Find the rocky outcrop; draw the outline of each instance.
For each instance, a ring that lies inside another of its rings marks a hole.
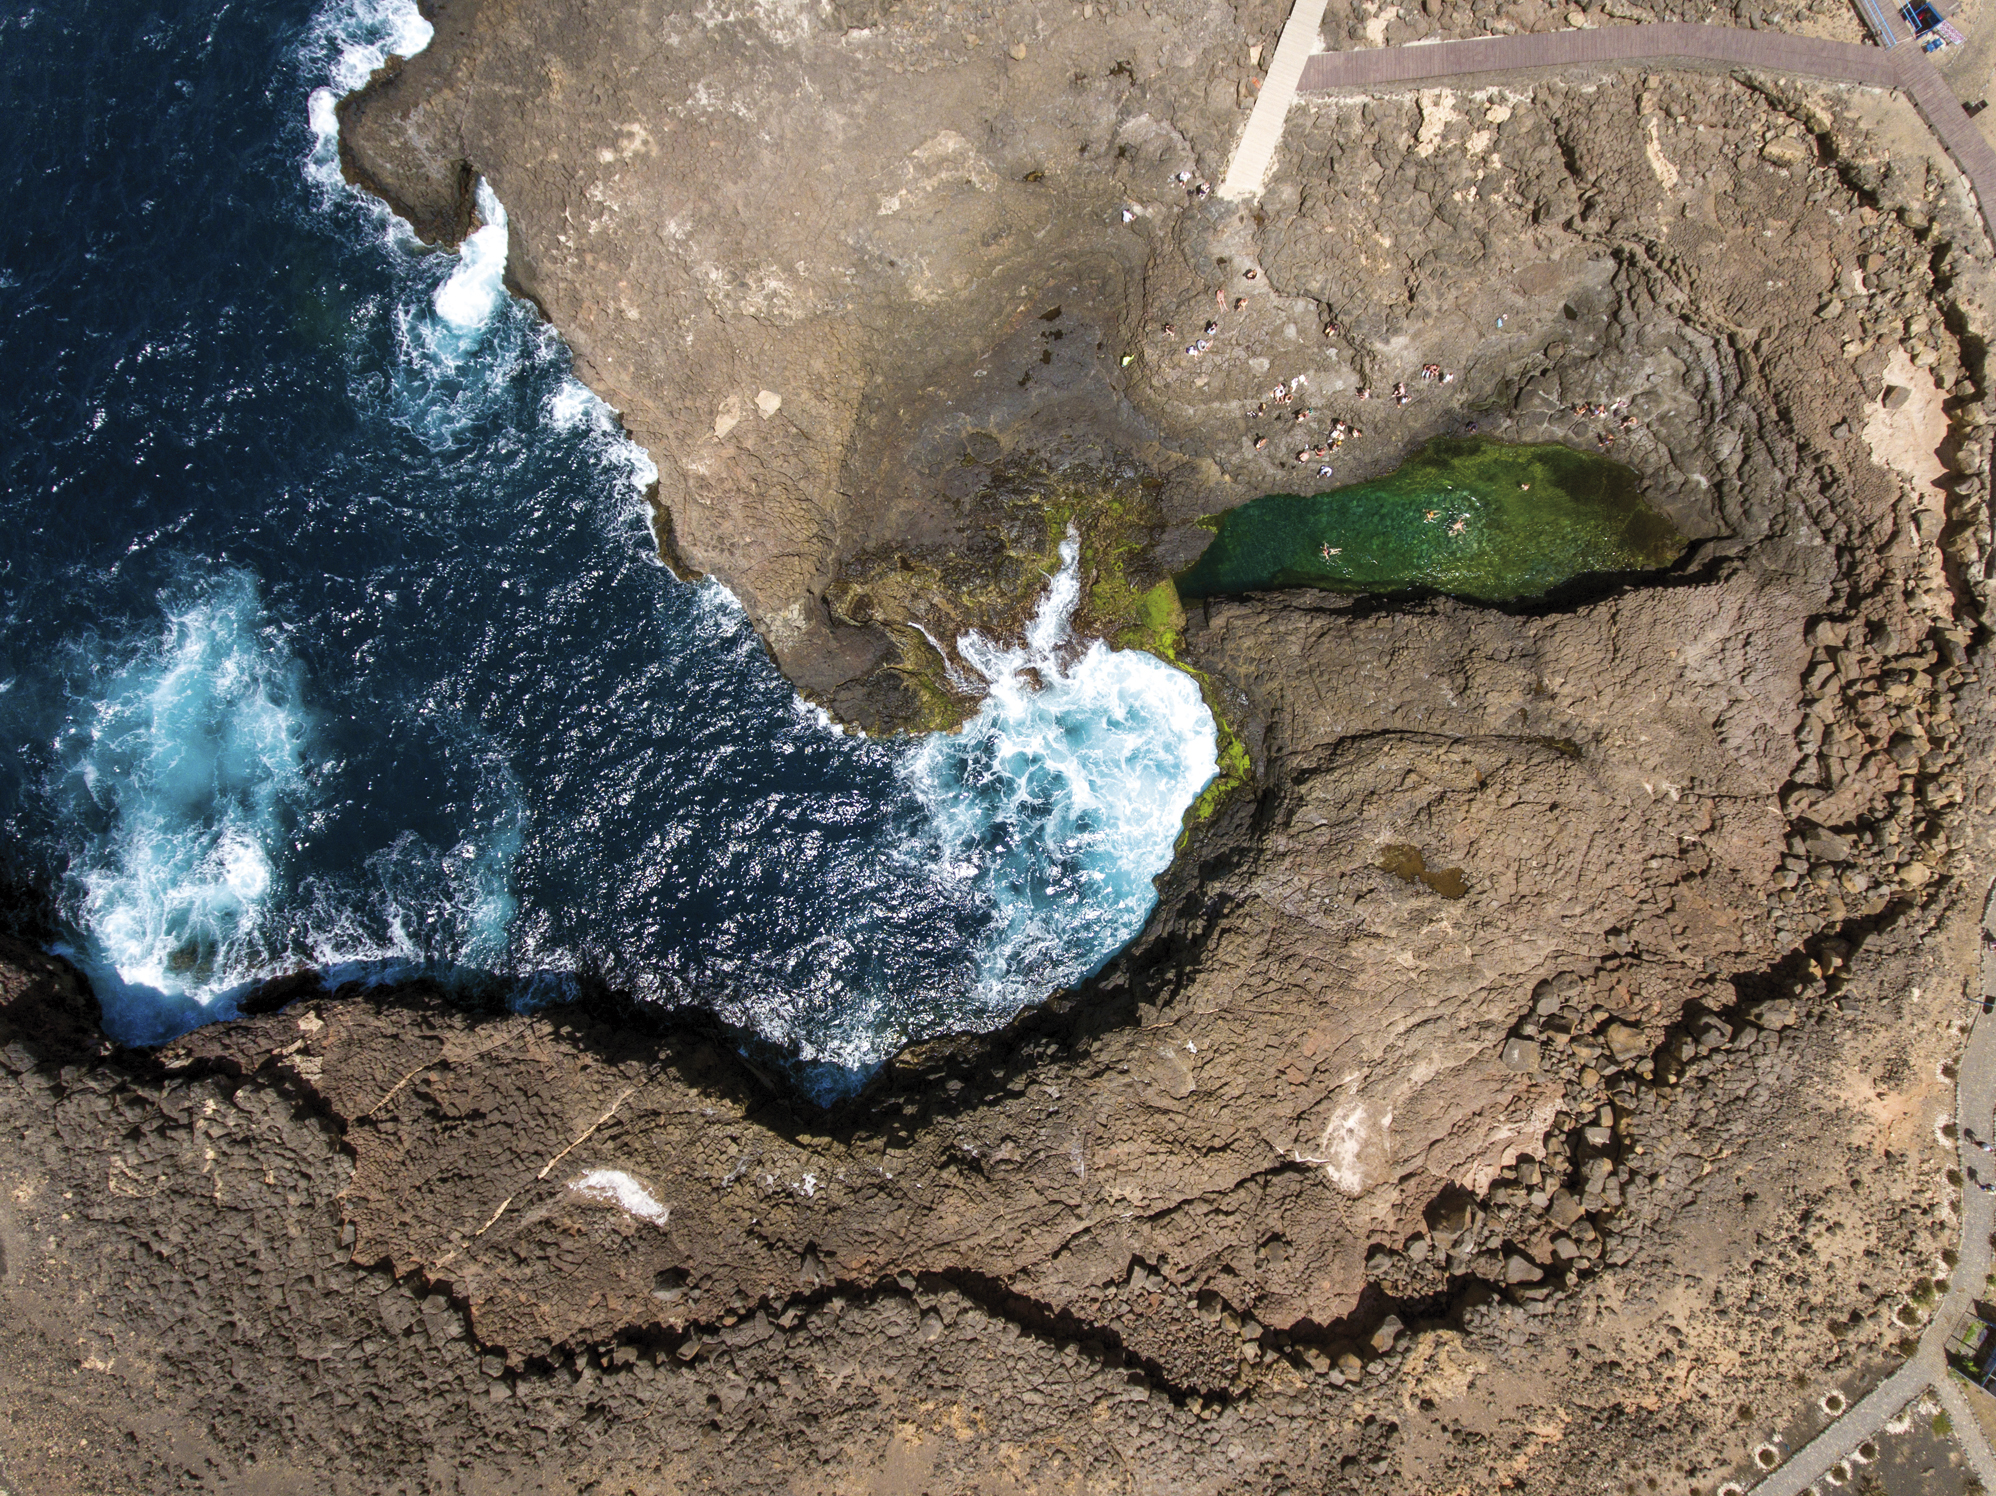
[[[564,331],[580,375],[617,408],[660,466],[659,525],[680,568],[719,575],[742,598],[789,678],[842,716],[874,726],[947,721],[964,713],[921,626],[947,649],[967,626],[998,628],[1033,604],[1074,488],[1113,488],[1125,472],[1145,480],[1143,509],[1117,528],[1147,586],[1200,542],[1164,534],[1202,509],[1194,454],[1176,449],[1129,399],[1122,358],[1155,230],[1153,205],[1189,200],[1173,173],[1209,174],[1226,150],[1250,41],[1233,9],[1190,0],[1159,20],[1117,6],[1095,13],[1012,8],[985,21],[893,6],[768,7],[728,17],[637,6],[606,25],[558,6],[527,11],[453,0],[429,49],[341,106],[347,169],[439,239],[462,232],[473,173],[489,178],[512,222],[511,281]]]
[[[1126,1463],[1193,1489],[1227,1453],[1231,1486],[1272,1490],[1300,1478],[1386,1492],[1505,1477],[1544,1492],[1672,1460],[1708,1490],[1772,1431],[1814,1427],[1828,1392],[1852,1401],[1918,1326],[1953,1230],[1944,1119],[1980,900],[1950,893],[1978,838],[1914,906],[1842,925],[1774,966],[1707,982],[1638,948],[1586,964],[1561,951],[1487,1000],[1465,985],[1490,858],[1465,856],[1462,900],[1375,868],[1346,928],[1384,982],[1433,994],[1391,1033],[1339,1032],[1336,988],[1300,966],[1354,887],[1270,886],[1268,863],[1218,864],[1104,986],[969,1053],[914,1055],[847,1116],[799,1114],[710,1035],[641,1033],[610,1011],[478,1016],[420,991],[312,998],[153,1054],[111,1054],[66,1019],[88,998],[61,965],[15,947],[0,953],[0,1127],[15,1142],[0,1160],[0,1365],[14,1390],[7,1473],[31,1489],[71,1489],[54,1451],[88,1440],[96,1489],[246,1488],[278,1477],[360,1492],[467,1463],[504,1488],[554,1470],[561,1490],[605,1479],[783,1489],[801,1460],[827,1479],[913,1462],[935,1490],[1121,1481]],[[1240,1134],[1301,1113],[1353,1071],[1394,1109],[1369,1133],[1352,1112],[1315,1157],[1284,1159]],[[1431,756],[1360,792],[1382,813],[1434,767]],[[1437,1114],[1509,1090],[1515,1109],[1462,1116],[1457,1136],[1435,1136]],[[1363,1272],[1312,1301],[1341,1241]],[[1680,937],[1681,951],[1742,955],[1724,931]],[[1547,911],[1573,913],[1571,868],[1551,869]],[[1292,1000],[1252,977],[1256,964],[1290,969]],[[1427,804],[1483,795],[1462,772]],[[1355,1200],[1346,1191],[1376,1167],[1400,1174]],[[1300,1043],[1260,1024],[1311,1017]],[[1479,844],[1428,835],[1438,854]]]
[[[1951,173],[1888,140],[1893,106],[1867,96],[1687,74],[1300,105],[1277,177],[1254,214],[1197,195],[1220,166],[1274,14],[1167,7],[677,11],[451,2],[431,49],[344,106],[348,166],[438,238],[463,232],[471,175],[491,179],[514,223],[514,271],[661,466],[661,523],[681,565],[727,578],[800,688],[870,726],[960,715],[932,643],[1030,604],[1058,525],[1084,531],[1095,631],[1199,545],[1192,518],[1296,481],[1298,429],[1335,418],[1364,429],[1336,458],[1340,479],[1383,471],[1426,435],[1466,429],[1614,450],[1700,545],[1660,586],[1570,595],[1536,612],[1287,596],[1195,605],[1178,645],[1252,756],[1252,783],[1191,830],[1149,928],[1097,978],[995,1034],[918,1046],[851,1105],[819,1114],[759,1074],[712,1024],[616,1006],[480,1015],[426,992],[318,994],[146,1056],[100,1054],[75,984],[16,952],[4,1004],[7,1290],[33,1313],[0,1318],[0,1348],[41,1428],[116,1446],[133,1489],[295,1457],[333,1489],[378,1490],[425,1458],[524,1477],[755,1490],[889,1466],[933,1486],[1430,1489],[1497,1480],[1547,1492],[1674,1467],[1707,1490],[1828,1386],[1850,1393],[1887,1363],[1952,1226],[1940,1114],[1979,939],[1991,729],[1978,652],[1988,562],[1985,249]],[[130,1453],[135,1388],[203,1434],[163,1453]],[[243,1399],[236,1387],[321,1387],[324,1401]]]
[[[1773,804],[1789,767],[1802,663],[1799,619],[1745,615],[1751,588],[1725,583],[1637,595],[1549,620],[1517,620],[1449,604],[1356,620],[1343,604],[1234,605],[1187,635],[1188,659],[1243,687],[1272,784],[1253,814],[1209,831],[1164,916],[1119,973],[1075,1001],[1095,1035],[1051,1049],[1032,1039],[952,1085],[927,1083],[914,1059],[885,1092],[824,1121],[784,1115],[722,1055],[537,1017],[480,1023],[440,1007],[415,1033],[364,1008],[325,1012],[322,1027],[198,1031],[169,1054],[284,1048],[347,1126],[357,1172],[345,1195],[361,1256],[457,1283],[481,1338],[526,1359],[611,1334],[635,1315],[679,1328],[738,1298],[751,1304],[795,1291],[800,1274],[859,1284],[907,1271],[998,1283],[1064,1322],[1096,1327],[1185,1387],[1228,1388],[1237,1377],[1237,1344],[1195,1311],[1202,1294],[1275,1328],[1339,1323],[1360,1301],[1368,1246],[1403,1239],[1445,1191],[1480,1193],[1520,1154],[1535,1155],[1567,1099],[1546,1067],[1507,1065],[1505,1039],[1542,982],[1609,966],[1614,1016],[1636,1032],[1725,987],[1726,974],[1776,963],[1785,951],[1762,902],[1784,852]],[[606,1168],[632,1177],[671,1215],[660,1229],[623,1226],[580,1260],[562,1243],[601,1211],[575,1181]],[[1407,845],[1462,871],[1456,899],[1381,867],[1380,848]],[[1139,1316],[1120,1315],[1114,1296],[1137,1262],[1183,1291]],[[1587,665],[1614,656],[1608,639],[1641,640],[1620,676]],[[1343,680],[1307,668],[1339,637]],[[1788,654],[1760,644],[1762,629],[1794,640]],[[667,1277],[684,1295],[654,1298]]]
[[[1078,519],[1095,579],[1083,628],[1113,637],[1131,622],[1133,599],[1204,544],[1195,518],[1315,478],[1322,425],[1361,428],[1335,461],[1339,481],[1381,473],[1427,435],[1460,429],[1613,448],[1687,532],[1821,587],[1888,538],[1909,552],[1950,540],[1962,559],[1937,565],[1922,610],[1953,623],[1986,535],[1986,491],[1970,405],[1943,458],[1902,525],[1867,412],[1889,385],[1926,390],[1919,411],[1969,395],[1959,334],[1980,323],[1979,233],[1952,167],[1905,132],[1882,96],[1685,74],[1300,103],[1275,180],[1252,213],[1199,193],[1225,160],[1273,13],[1012,6],[984,21],[947,11],[791,12],[693,18],[634,5],[613,22],[452,0],[431,46],[341,106],[348,171],[446,240],[463,229],[473,174],[489,178],[510,210],[513,279],[562,329],[586,378],[660,463],[660,535],[681,568],[717,574],[739,593],[790,679],[844,718],[874,727],[952,722],[968,708],[940,655],[966,627],[1002,631],[1032,604],[1052,544]]]

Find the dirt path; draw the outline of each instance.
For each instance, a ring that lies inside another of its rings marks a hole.
[[[1871,1437],[1926,1387],[1933,1386],[1947,1410],[1955,1433],[1982,1484],[1996,1490],[1996,1460],[1961,1390],[1948,1371],[1945,1346],[1954,1325],[1982,1293],[1991,1267],[1991,1235],[1996,1223],[1996,1197],[1963,1184],[1961,1253],[1947,1292],[1929,1320],[1913,1358],[1754,1488],[1754,1496],[1797,1496]],[[1980,1005],[1970,1008],[1978,1016],[1961,1056],[1957,1084],[1957,1127],[1987,1141],[1996,1120],[1996,1022],[1983,1021]],[[1985,1003],[1996,996],[1996,887],[1992,887],[1984,906],[1981,997]],[[1996,1175],[1996,1163],[1964,1138],[1959,1139],[1960,1167],[1985,1179]]]

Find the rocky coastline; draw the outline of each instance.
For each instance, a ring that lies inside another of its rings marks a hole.
[[[1096,978],[997,1032],[920,1044],[832,1112],[809,1108],[710,1019],[634,1010],[614,993],[529,1015],[475,1011],[430,989],[326,992],[306,973],[243,1018],[147,1053],[112,1049],[75,974],[26,946],[0,950],[2,1373],[17,1389],[0,1470],[23,1489],[69,1489],[80,1440],[102,1489],[649,1490],[1718,1490],[1832,1419],[1908,1354],[1960,1235],[1952,1068],[1983,999],[1996,722],[1987,694],[1989,248],[1965,192],[1894,101],[1859,91],[1694,71],[1537,79],[1298,104],[1275,179],[1254,208],[1210,197],[1281,15],[1202,5],[754,8],[736,13],[449,0],[430,48],[341,105],[347,169],[437,242],[461,238],[482,175],[514,224],[512,273],[659,465],[658,532],[678,568],[725,579],[798,689],[860,728],[945,726],[970,710],[941,653],[964,628],[1001,632],[1032,606],[1046,550],[1069,522],[1083,535],[1091,633],[1160,650],[1199,675],[1241,749],[1240,784],[1193,821],[1147,930]],[[1335,418],[1364,429],[1335,459],[1339,481],[1380,474],[1426,437],[1465,430],[1612,452],[1695,544],[1659,582],[1582,588],[1528,609],[1276,593],[1158,613],[1158,586],[1206,543],[1199,519],[1295,482],[1297,429]],[[1482,30],[1482,7],[1351,16],[1354,35]]]

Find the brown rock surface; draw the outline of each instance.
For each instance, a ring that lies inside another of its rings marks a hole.
[[[1102,1324],[1179,1384],[1216,1389],[1234,1381],[1238,1347],[1177,1302],[1110,1324],[1100,1302],[1139,1263],[1278,1326],[1341,1321],[1360,1299],[1368,1241],[1402,1241],[1447,1184],[1480,1194],[1518,1152],[1536,1154],[1564,1099],[1555,1078],[1515,1076],[1500,1061],[1505,1032],[1528,1009],[1534,984],[1567,970],[1593,977],[1614,937],[1639,943],[1641,981],[1624,983],[1617,1010],[1662,1027],[1692,997],[1720,1006],[1711,974],[1768,965],[1781,951],[1757,905],[1782,851],[1771,804],[1781,771],[1765,749],[1793,724],[1800,657],[1768,659],[1766,681],[1722,666],[1728,648],[1751,656],[1737,611],[1742,589],[1723,585],[1627,598],[1565,617],[1525,621],[1447,604],[1353,623],[1342,606],[1225,609],[1189,645],[1198,666],[1245,684],[1257,719],[1281,725],[1264,747],[1275,784],[1259,808],[1258,844],[1207,863],[1124,973],[1088,999],[1088,1025],[1131,1014],[1068,1057],[1024,1064],[1034,1046],[959,1090],[883,1099],[829,1125],[787,1118],[711,1051],[657,1053],[648,1040],[526,1018],[481,1024],[439,1008],[415,1035],[366,1008],[335,1009],[295,1052],[347,1130],[357,1169],[345,1197],[361,1256],[457,1283],[481,1338],[523,1357],[612,1334],[636,1314],[678,1327],[741,1295],[751,1302],[796,1291],[807,1255],[846,1282],[906,1271],[993,1280],[1074,1322]],[[671,1213],[664,1229],[625,1225],[611,1254],[579,1273],[558,1243],[602,1210],[577,1196],[575,1182],[598,1168],[627,1172]],[[1685,664],[1672,703],[1655,702],[1640,734],[1630,689],[1658,696],[1650,671],[1603,679],[1579,699],[1553,688],[1598,655],[1610,629],[1628,640],[1667,627]],[[1464,866],[1470,892],[1453,902],[1378,868],[1378,847],[1412,841]],[[1343,688],[1301,681],[1331,632],[1342,636]],[[263,1043],[246,1030],[197,1031],[173,1053]],[[663,1305],[650,1298],[658,1274],[685,1274],[688,1294]]]
[[[1188,198],[1171,174],[1214,171],[1226,152],[1245,69],[1247,12],[1186,0],[1165,17],[1018,6],[981,20],[895,5],[773,5],[726,15],[642,3],[603,17],[457,1],[438,8],[438,36],[426,51],[341,107],[348,169],[434,237],[455,238],[469,223],[472,174],[488,177],[512,221],[510,279],[564,330],[580,375],[617,408],[662,469],[657,511],[680,565],[721,576],[742,598],[790,679],[844,715],[875,725],[923,718],[900,672],[933,670],[936,656],[911,619],[942,641],[1032,603],[1048,541],[1038,516],[1021,528],[993,496],[994,464],[1033,472],[1046,463],[1108,480],[1132,464],[1162,477],[1188,465],[1126,400],[1120,361],[1160,210]],[[1152,111],[1172,99],[1178,123]]]
[[[1043,1221],[1057,1187],[996,1183],[1035,1170],[1037,1138],[1011,1102],[1023,1156],[971,1163],[959,1130],[1008,1104],[953,1107],[947,1080],[881,1092],[871,1120],[799,1124],[720,1052],[691,1040],[642,1041],[577,1011],[480,1021],[415,993],[317,1001],[203,1034],[177,1052],[99,1060],[0,1018],[0,1242],[6,1254],[0,1366],[8,1387],[0,1475],[27,1490],[589,1490],[609,1481],[633,1490],[941,1489],[1438,1490],[1509,1477],[1523,1490],[1559,1491],[1675,1465],[1706,1490],[1771,1430],[1806,1435],[1828,1388],[1855,1395],[1890,1362],[1917,1274],[1942,1272],[1952,1193],[1931,1128],[1948,1103],[1935,1066],[1959,1043],[1950,972],[1976,944],[1975,909],[1943,902],[1855,943],[1827,984],[1797,983],[1807,1017],[1776,1032],[1736,1015],[1723,1042],[1661,1067],[1657,1085],[1616,1081],[1616,1143],[1604,1152],[1552,1135],[1475,1199],[1445,1191],[1369,1253],[1408,1330],[1392,1335],[1381,1305],[1338,1327],[1288,1320],[1273,1293],[1341,1196],[1318,1165],[1277,1171],[1251,1189],[1182,1198],[1184,1125],[1165,1110],[1173,1079],[1153,1071],[1162,1219],[1126,1227],[1160,1240],[1173,1213],[1197,1215],[1228,1261],[1128,1260],[1065,1313],[1048,1302],[1100,1249],[1006,1282],[965,1262]],[[1104,1060],[1157,1030],[1116,1028],[1088,1042],[1042,1034],[1039,1061],[1016,1072],[1056,1125],[1064,1085],[1100,1092]],[[801,1189],[800,1165],[889,1160],[903,1199]],[[587,1171],[620,1165],[672,1212],[663,1226],[566,1186]],[[1591,1198],[1555,1235],[1535,1222],[1545,1187],[1568,1170]],[[1220,1347],[1236,1358],[1229,1390],[1203,1396],[1172,1376]],[[1570,1007],[1632,983],[1626,969],[1543,984]],[[1421,1274],[1445,1254],[1471,1290],[1424,1298]],[[805,1223],[896,1254],[786,1244]],[[501,1188],[516,1197],[482,1237],[473,1218]],[[29,979],[60,1006],[76,991],[43,966]],[[1484,1259],[1506,1294],[1474,1291]],[[567,1147],[544,1189],[533,1177]]]
[[[679,554],[738,588],[791,678],[853,720],[897,723],[929,711],[912,623],[989,624],[1032,595],[1050,493],[1132,494],[1136,581],[1187,556],[1186,519],[1294,481],[1260,399],[1278,378],[1367,430],[1339,471],[1358,478],[1444,429],[1614,445],[1702,546],[1667,582],[1526,613],[1287,596],[1196,607],[1181,648],[1254,752],[1255,784],[1193,830],[1145,935],[1095,980],[993,1036],[925,1045],[831,1115],[798,1107],[699,1024],[595,1007],[481,1016],[418,991],[321,996],[142,1055],[104,1055],[63,969],[15,950],[0,971],[0,1242],[5,1244],[0,1473],[27,1489],[638,1490],[1568,1490],[1655,1478],[1709,1492],[1771,1431],[1804,1436],[1829,1385],[1854,1395],[1886,1369],[1954,1230],[1944,1118],[1988,881],[1991,725],[1978,654],[1989,542],[1982,378],[1987,253],[1953,179],[1906,147],[1877,99],[1696,75],[1579,80],[1305,106],[1258,215],[1187,197],[1172,172],[1219,173],[1264,13],[1158,7],[682,11],[452,0],[433,47],[345,110],[350,164],[437,236],[463,231],[468,170],[488,176],[513,215],[514,270],[653,454]],[[1890,371],[1950,418],[1936,460],[1870,436]],[[1226,331],[1196,359],[1177,332],[1213,317]],[[1804,129],[1823,165],[1762,153]]]
[[[1419,439],[1466,423],[1510,437],[1612,443],[1684,529],[1826,587],[1839,565],[1825,545],[1919,544],[1931,538],[1893,520],[1898,474],[1869,462],[1864,429],[1889,365],[1949,391],[1965,357],[1931,302],[1941,287],[1962,326],[1985,318],[1979,233],[1956,178],[1905,105],[1844,91],[1671,74],[1300,103],[1275,180],[1253,212],[1191,193],[1173,177],[1216,178],[1238,128],[1248,46],[1280,18],[1199,5],[1041,9],[757,10],[726,18],[634,3],[603,15],[452,0],[429,49],[341,106],[349,172],[446,239],[468,222],[469,182],[483,173],[509,207],[513,283],[544,308],[575,349],[578,372],[613,404],[662,468],[658,510],[670,553],[735,588],[792,681],[848,719],[876,726],[960,715],[937,656],[967,626],[999,627],[1033,601],[1058,520],[1080,513],[1091,563],[1145,585],[1198,551],[1193,518],[1297,482],[1295,411],[1355,422],[1366,434],[1337,460],[1340,481],[1387,470]],[[1824,164],[1772,163],[1759,145],[1807,130]],[[1299,382],[1297,404],[1256,416],[1276,382]],[[1917,500],[1945,530],[1947,499],[1927,482]],[[1459,377],[1446,391],[1418,380],[1429,362]],[[1408,380],[1416,398],[1401,408],[1383,397]],[[1612,419],[1574,411],[1621,401]]]
[[[1783,854],[1770,743],[1801,714],[1803,650],[1743,678],[1713,660],[1759,658],[1738,579],[1629,595],[1558,616],[1518,619],[1442,603],[1384,614],[1313,601],[1222,605],[1187,640],[1192,659],[1241,682],[1267,774],[1261,800],[1202,833],[1146,939],[1092,988],[988,1042],[915,1054],[845,1114],[799,1114],[713,1041],[574,1010],[481,1019],[417,992],[305,1002],[274,1016],[200,1031],[159,1055],[77,1065],[61,1036],[5,1042],[17,1160],[7,1180],[18,1263],[7,1363],[24,1377],[20,1426],[114,1443],[125,1489],[159,1489],[177,1469],[285,1471],[361,1491],[392,1477],[446,1491],[465,1460],[501,1485],[686,1487],[737,1433],[724,1489],[780,1487],[802,1459],[841,1486],[910,1467],[941,1489],[1116,1484],[1131,1461],[1171,1488],[1275,1488],[1300,1472],[1390,1491],[1529,1472],[1528,1489],[1562,1490],[1603,1464],[1640,1474],[1677,1447],[1707,1476],[1738,1465],[1769,1426],[1805,1421],[1823,1387],[1858,1390],[1889,1363],[1901,1293],[1949,1239],[1938,1066],[1959,1041],[1955,998],[1976,949],[1978,839],[1931,902],[1846,921],[1793,958],[1755,895]],[[1377,867],[1378,848],[1414,843],[1466,870],[1459,901]],[[1667,625],[1680,653],[1630,650],[1584,694],[1561,688],[1567,669]],[[368,1432],[356,1446],[339,1415],[239,1394],[303,1375]],[[576,1185],[615,1169],[667,1213],[663,1222]],[[1529,1022],[1548,1056],[1537,1075],[1502,1068],[1502,1039]],[[1618,1071],[1607,1037],[1625,1023],[1649,1035],[1636,1068]],[[1391,1305],[1415,1332],[1373,1343]],[[1337,674],[1302,669],[1339,639]]]

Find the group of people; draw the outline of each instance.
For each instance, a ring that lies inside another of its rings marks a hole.
[[[1336,419],[1331,422],[1323,442],[1297,450],[1295,460],[1300,466],[1318,460],[1317,476],[1324,479],[1334,476],[1335,468],[1323,461],[1338,451],[1349,441],[1363,435],[1362,429],[1342,419]],[[1299,375],[1292,381],[1278,382],[1265,400],[1259,403],[1254,414],[1256,418],[1267,417],[1271,403],[1278,406],[1291,404],[1302,386],[1307,382],[1307,376]],[[1298,407],[1290,413],[1293,423],[1301,424],[1310,420],[1314,414],[1309,407]],[[1266,448],[1270,437],[1263,434],[1255,437],[1253,446],[1257,451]]]
[[[1593,402],[1577,402],[1572,408],[1574,415],[1586,418],[1601,418],[1620,416],[1619,429],[1625,431],[1633,429],[1640,423],[1634,415],[1626,413],[1630,402],[1625,397],[1609,403]],[[1605,450],[1613,446],[1617,439],[1617,431],[1598,432],[1596,437],[1597,445]]]
[[[1361,430],[1340,419],[1332,422],[1324,442],[1314,447],[1299,450],[1296,455],[1297,464],[1304,464],[1313,459],[1323,459],[1340,450],[1347,441],[1363,434]],[[1327,465],[1319,468],[1318,475],[1321,479],[1333,476],[1333,468]],[[1306,410],[1298,413],[1299,422],[1310,414]]]
[[[1979,1138],[1970,1130],[1964,1127],[1962,1131],[1962,1138],[1972,1146],[1996,1158],[1996,1149],[1987,1141]],[[1996,1184],[1982,1178],[1972,1167],[1967,1170],[1968,1180],[1973,1183],[1985,1194],[1996,1194]]]

